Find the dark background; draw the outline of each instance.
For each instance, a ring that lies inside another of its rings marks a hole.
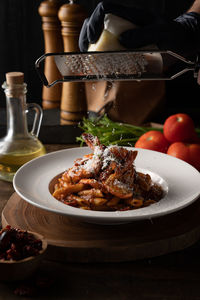
[[[42,84],[35,70],[34,64],[37,58],[41,56],[44,52],[43,32],[41,26],[41,18],[38,12],[38,8],[41,2],[40,0],[0,0],[0,83],[2,84],[5,80],[5,73],[12,71],[22,71],[25,75],[25,81],[28,85],[28,90],[27,101],[41,103]],[[164,115],[179,112],[186,112],[190,114],[198,125],[200,114],[199,97],[200,99],[200,88],[191,74],[188,74],[167,83],[167,90],[166,94],[167,102],[167,106]],[[124,0],[123,5],[133,5],[142,6],[151,9],[160,14],[162,14],[169,18],[174,18],[187,10],[193,2],[192,0],[176,0],[172,1],[156,0]],[[95,0],[81,0],[77,2],[83,5],[89,14],[91,13],[99,1]],[[5,96],[3,90],[0,88],[0,107],[5,107]],[[61,3],[68,3],[68,1],[61,1]],[[121,3],[120,1],[115,1]]]

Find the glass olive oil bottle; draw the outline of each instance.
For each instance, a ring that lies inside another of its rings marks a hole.
[[[27,86],[24,82],[24,74],[20,72],[11,72],[6,74],[6,80],[2,86],[6,96],[7,118],[7,134],[4,138],[0,139],[0,179],[12,182],[15,173],[22,165],[31,160],[46,153],[44,146],[39,140],[38,137],[43,113],[41,108],[38,104],[32,103],[26,103]],[[30,132],[28,131],[27,120],[27,113],[32,110],[35,112],[35,116],[32,129]]]

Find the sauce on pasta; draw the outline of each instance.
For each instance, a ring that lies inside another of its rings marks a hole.
[[[61,174],[54,186],[52,194],[56,199],[68,205],[83,209],[99,211],[119,211],[137,209],[158,202],[164,195],[163,189],[160,185],[153,183],[153,182],[149,174],[144,174],[135,170],[134,161],[137,155],[137,151],[129,150],[123,147],[115,146],[106,147],[100,143],[97,137],[84,133],[83,137],[88,146],[93,150],[93,153],[84,156],[75,160],[73,166]]]

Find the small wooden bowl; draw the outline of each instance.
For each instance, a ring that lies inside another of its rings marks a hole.
[[[33,234],[36,239],[40,239],[42,242],[42,250],[40,250],[39,254],[35,256],[31,256],[24,259],[15,261],[16,260],[0,260],[0,281],[12,281],[23,280],[31,276],[36,270],[39,266],[44,256],[47,249],[47,242],[42,235],[39,234],[34,232],[28,231],[26,232]]]

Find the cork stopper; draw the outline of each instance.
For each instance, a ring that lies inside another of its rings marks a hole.
[[[7,73],[6,74],[6,81],[8,85],[21,84],[25,83],[24,82],[24,73],[20,72],[9,72]]]

